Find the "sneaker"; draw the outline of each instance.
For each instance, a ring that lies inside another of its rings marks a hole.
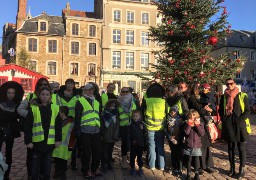
[[[94,174],[89,171],[88,172],[84,174],[84,178],[87,179],[94,179],[95,178]]]
[[[149,169],[152,171],[157,170],[155,169],[157,168],[153,167]]]
[[[142,168],[139,168],[138,174],[140,175],[138,176],[143,176],[144,175],[143,170]]]
[[[204,173],[205,172],[201,169],[199,169],[198,172],[199,175],[203,175]]]
[[[136,175],[136,173],[135,168],[131,168],[130,172],[130,176],[131,174],[132,176]]]
[[[103,176],[103,175],[100,170],[97,170],[94,172],[91,173],[96,177]]]

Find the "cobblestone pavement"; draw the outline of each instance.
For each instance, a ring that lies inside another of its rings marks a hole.
[[[105,173],[103,177],[95,178],[101,180],[105,179],[108,180],[133,180],[138,179],[138,180],[171,179],[178,179],[167,172],[163,172],[159,170],[152,171],[144,167],[144,176],[142,177],[129,175],[129,169],[121,169],[119,164],[120,158],[120,143],[117,143],[114,150],[114,155],[115,159],[113,171],[109,171]],[[229,166],[227,152],[227,145],[222,141],[218,141],[213,144],[212,149],[214,160],[216,172],[212,174],[205,173],[199,176],[201,180],[219,179],[217,180],[232,179],[228,175]],[[26,149],[23,143],[23,137],[15,140],[13,151],[13,161],[11,173],[10,178],[12,180],[23,180],[27,179],[25,158],[26,160]],[[253,132],[250,136],[246,146],[247,151],[246,172],[246,177],[244,178],[249,180],[256,179],[256,124],[256,116],[252,116],[251,120]],[[80,170],[73,171],[69,168],[67,172],[67,180],[80,180],[84,179]],[[170,150],[168,145],[165,145],[166,154],[167,160],[167,167],[170,166]],[[237,154],[236,162],[236,166],[237,172],[239,164],[238,153]],[[80,169],[80,159],[77,159],[78,165],[78,169]],[[182,179],[185,179],[186,176],[184,171]]]

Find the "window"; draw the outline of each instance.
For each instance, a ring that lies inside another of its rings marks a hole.
[[[70,74],[73,75],[78,75],[78,63],[71,63],[70,66]]]
[[[89,43],[89,55],[96,55],[96,43]]]
[[[46,31],[46,22],[40,22],[40,31]]]
[[[149,24],[149,13],[142,13],[142,24]]]
[[[37,69],[36,70],[37,66],[37,61],[31,60],[29,62],[29,69],[33,70],[31,71],[36,71]]]
[[[75,23],[73,23],[72,26],[72,35],[78,35],[79,33],[79,25]]]
[[[71,54],[79,54],[79,42],[71,42]]]
[[[92,37],[96,37],[96,26],[94,25],[90,25],[89,28],[89,36]]]
[[[142,38],[141,40],[141,44],[145,46],[148,46],[149,44],[148,34],[150,33],[147,32],[142,32],[141,38]]]
[[[37,39],[33,38],[29,38],[29,51],[32,52],[37,52]]]
[[[32,79],[30,78],[24,78],[26,79],[21,79],[20,83],[24,90],[25,91],[32,91]]]
[[[96,65],[91,63],[88,65],[88,75],[91,76],[95,76],[96,74]]]
[[[114,13],[114,21],[116,22],[120,22],[121,18],[121,11],[119,10],[115,10]]]
[[[56,53],[57,51],[57,40],[48,40],[48,52],[51,53]]]
[[[48,63],[47,70],[47,74],[50,75],[56,75],[56,62],[51,61],[49,62]]]
[[[134,42],[134,31],[130,30],[127,30],[126,33],[126,44],[132,44],[133,46]]]
[[[134,12],[131,11],[127,11],[127,23],[134,23]]]
[[[256,51],[251,51],[251,59],[250,57],[251,61],[255,61],[256,59],[255,54],[256,56]]]
[[[128,86],[132,88],[134,91],[135,93],[136,91],[136,81],[128,81]]]
[[[234,56],[235,54],[236,59],[240,57],[240,51],[238,50],[239,51],[234,51]]]
[[[255,78],[255,70],[250,70],[250,78],[253,79]]]
[[[113,51],[112,58],[112,68],[115,69],[120,69],[121,67],[121,52],[119,51]]]
[[[149,70],[149,54],[147,53],[142,53],[141,56],[141,70]]]
[[[239,79],[241,79],[241,72],[237,72],[236,74],[236,78]]]
[[[134,53],[132,52],[126,52],[126,69],[128,69],[133,70],[134,68]]]
[[[115,29],[113,31],[113,43],[120,44],[121,42],[121,30]]]

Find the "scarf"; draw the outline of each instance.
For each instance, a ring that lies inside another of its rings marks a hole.
[[[225,106],[226,111],[226,115],[231,115],[233,112],[233,107],[234,99],[237,95],[239,93],[239,89],[236,87],[232,90],[226,89],[224,93],[225,94],[227,98],[226,107]]]
[[[132,94],[126,94],[128,95],[120,96],[118,97],[118,101],[121,105],[121,106],[123,109],[125,113],[130,113],[132,109],[132,106],[133,98]]]
[[[102,117],[104,121],[105,126],[108,128],[112,122],[114,122],[115,124],[118,111],[116,107],[116,109],[111,109],[105,108],[102,114]]]
[[[7,101],[0,103],[0,107],[3,111],[14,112],[15,112],[15,109],[17,104],[15,102],[11,101],[8,101],[7,99]]]

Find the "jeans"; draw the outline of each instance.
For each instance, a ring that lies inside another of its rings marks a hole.
[[[43,180],[48,180],[50,179],[51,167],[52,151],[40,152],[32,149],[32,168],[31,166],[32,174],[32,179],[34,180],[38,180],[40,175],[40,171],[43,178]]]
[[[164,139],[165,135],[164,131],[148,131],[148,135],[149,151],[149,167],[151,168],[155,168],[155,164],[156,158],[158,161],[158,165],[160,169],[164,169],[165,165],[165,160],[164,143]],[[156,155],[156,148],[158,153]]]
[[[101,144],[100,133],[93,134],[87,133],[81,133],[81,140],[82,154],[81,158],[82,170],[83,173],[87,173],[90,169],[93,174],[98,168],[100,163],[101,155]]]
[[[54,158],[55,164],[55,173],[58,174],[59,173],[60,174],[61,173],[62,174],[66,172],[67,168],[67,160],[62,159],[58,158]]]
[[[135,146],[132,145],[131,147],[130,154],[130,164],[131,168],[135,168],[135,159],[137,156],[137,160],[139,168],[141,168],[143,165],[142,154],[143,156],[143,147]]]

